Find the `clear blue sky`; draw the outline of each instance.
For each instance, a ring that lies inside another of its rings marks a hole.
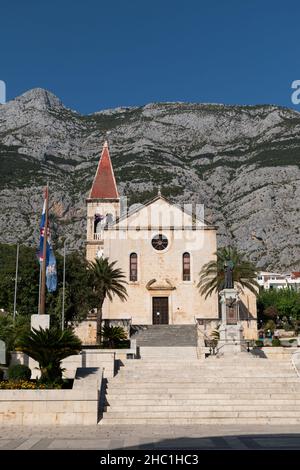
[[[155,101],[176,101],[213,102],[245,104],[272,103],[300,109],[300,105],[294,107],[291,102],[291,82],[300,78],[300,2],[292,0],[80,0],[10,0],[0,4],[0,80],[6,80],[8,100],[33,87],[40,87],[48,89],[60,97],[66,105],[83,113],[124,105],[139,105]]]

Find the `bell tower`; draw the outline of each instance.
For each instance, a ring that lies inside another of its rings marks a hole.
[[[90,193],[86,201],[87,205],[87,230],[86,253],[86,257],[88,261],[92,261],[97,257],[103,256],[104,244],[104,232],[116,219],[120,214],[120,201],[112,165],[109,152],[108,142],[105,140],[101,155]]]

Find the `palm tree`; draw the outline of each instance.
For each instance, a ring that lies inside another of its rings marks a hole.
[[[81,351],[81,342],[77,336],[69,329],[61,330],[57,328],[41,329],[33,329],[19,338],[16,349],[25,353],[38,362],[41,373],[41,381],[47,383],[60,382],[62,378],[62,374],[61,361],[70,355],[77,354]]]
[[[235,248],[229,247],[219,248],[215,254],[217,260],[206,263],[202,268],[199,274],[200,278],[197,286],[199,289],[201,295],[205,295],[205,299],[214,292],[218,292],[224,288],[225,278],[224,266],[225,262],[231,260],[233,263],[233,280],[237,287],[243,288],[247,288],[257,296],[258,290],[258,284],[256,280],[257,270],[254,264],[249,261],[245,260],[244,255],[238,252]]]
[[[127,300],[127,291],[124,284],[127,284],[123,271],[119,268],[115,268],[116,261],[112,262],[109,262],[108,258],[101,258],[89,263],[89,267],[90,281],[93,288],[96,299],[97,305],[97,343],[101,342],[102,312],[103,303],[106,297],[111,301],[115,295],[122,301]]]
[[[109,347],[110,348],[114,348],[127,339],[127,335],[123,328],[120,326],[104,326],[104,327],[101,332],[103,339],[104,343],[107,342]]]

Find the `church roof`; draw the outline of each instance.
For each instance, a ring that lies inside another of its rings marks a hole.
[[[163,201],[170,206],[171,206],[175,205],[160,193],[162,192],[159,190],[157,195],[152,198],[143,204],[137,206],[134,210],[130,211],[130,210],[126,213],[117,218],[114,225],[118,225],[119,224],[123,221],[130,218],[131,217],[139,212],[146,207],[151,205],[155,203],[160,200],[161,201]],[[195,222],[196,220],[202,223],[206,228],[211,229],[217,229],[217,226],[216,226],[207,220],[201,218],[195,214],[194,215],[188,211],[187,212],[184,208],[180,208],[180,210],[188,215],[190,215],[194,218]]]
[[[116,183],[112,165],[109,152],[108,142],[105,140],[102,151],[97,170],[94,179],[93,184],[89,196],[90,199],[115,199],[119,198],[119,196]]]

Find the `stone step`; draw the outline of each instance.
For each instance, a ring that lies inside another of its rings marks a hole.
[[[154,407],[150,405],[115,405],[112,407],[108,405],[106,408],[106,412],[110,413],[120,413],[121,417],[124,413],[137,415],[146,412],[153,413],[168,412],[175,412],[180,415],[182,413],[213,412],[226,412],[263,411],[267,413],[275,411],[280,411],[284,414],[285,412],[298,413],[300,417],[300,404],[295,405],[288,403],[275,404],[272,402],[268,404],[264,403],[252,405],[250,404],[213,404],[208,405],[208,404],[203,405],[199,404],[195,405],[182,404],[178,405],[163,405],[159,404]]]
[[[162,345],[166,347],[197,346],[197,332],[196,325],[147,325],[143,326],[132,326],[131,330],[135,331],[130,338],[136,340],[138,346],[142,347],[145,346],[151,346],[160,349]]]
[[[147,368],[153,368],[155,369],[161,367],[176,367],[180,366],[184,367],[187,366],[190,368],[194,367],[199,368],[206,370],[221,370],[223,369],[232,370],[236,368],[244,369],[245,368],[262,368],[267,370],[270,369],[278,370],[292,368],[292,363],[286,361],[282,363],[273,362],[271,361],[267,364],[262,361],[250,361],[242,363],[236,362],[235,364],[223,363],[225,364],[220,363],[212,364],[204,360],[199,359],[179,360],[161,359],[154,362],[152,360],[144,359],[136,360],[126,360],[123,367],[127,369],[135,368],[139,370]]]
[[[123,371],[131,373],[135,371],[149,373],[157,371],[163,371],[168,370],[173,371],[177,370],[191,372],[218,372],[225,371],[229,372],[236,371],[245,371],[249,372],[262,371],[270,371],[273,373],[285,371],[295,371],[292,365],[288,365],[280,367],[275,367],[273,366],[267,367],[259,365],[245,365],[244,367],[237,365],[231,368],[229,367],[207,367],[202,364],[192,364],[188,366],[185,364],[172,362],[172,360],[168,363],[160,363],[142,364],[139,366],[135,365],[129,366],[120,366],[120,372]]]
[[[124,364],[127,367],[142,367],[151,365],[156,366],[162,363],[163,365],[168,364],[179,364],[192,366],[195,365],[201,366],[207,368],[217,368],[248,367],[263,367],[268,368],[270,367],[275,368],[288,367],[292,367],[292,364],[290,360],[278,361],[267,360],[261,359],[252,359],[240,361],[236,360],[232,363],[233,362],[226,362],[218,361],[214,362],[206,359],[190,358],[190,357],[186,359],[181,357],[173,358],[171,363],[169,356],[165,358],[158,355],[154,363],[152,358],[130,359],[124,360]]]
[[[115,425],[121,426],[128,425],[198,425],[241,425],[295,425],[300,424],[300,418],[280,417],[256,417],[252,418],[248,417],[216,417],[206,418],[202,417],[184,418],[173,417],[161,418],[113,418],[108,414],[104,414],[103,420],[100,420],[99,424],[104,426],[109,425]]]
[[[270,379],[276,379],[276,383],[280,383],[284,384],[291,383],[300,383],[298,376],[288,377],[257,377],[222,377],[194,376],[185,378],[176,376],[172,377],[161,377],[153,376],[152,378],[147,376],[145,377],[135,378],[131,376],[122,378],[118,376],[114,380],[114,384],[126,384],[133,383],[137,385],[143,385],[147,386],[152,383],[161,384],[163,380],[172,384],[180,382],[185,383],[195,383],[195,387],[200,384],[214,383],[216,386],[221,383],[232,384],[232,387],[239,383],[247,384],[251,383],[255,380],[256,383],[265,383],[269,386],[273,386]]]
[[[296,378],[297,376],[293,370],[288,370],[280,372],[274,371],[264,371],[266,370],[258,371],[245,371],[237,370],[229,371],[223,370],[218,372],[218,374],[214,371],[203,371],[203,372],[195,370],[191,371],[183,371],[179,374],[179,370],[162,370],[164,369],[156,371],[152,374],[147,371],[141,371],[140,373],[137,371],[122,371],[117,374],[116,378],[121,379],[129,378],[130,379],[138,379],[149,378],[151,381],[153,377],[165,379],[169,377],[175,378],[183,380],[189,378],[191,378],[195,376],[199,378],[214,378],[217,374],[219,378],[233,378],[237,377],[252,378],[272,378],[277,379],[292,377]]]
[[[151,411],[130,412],[126,411],[122,412],[121,411],[108,413],[110,418],[119,418],[120,420],[126,418],[142,418],[146,419],[167,418],[188,418],[192,419],[199,418],[250,418],[298,418],[300,421],[300,411],[272,410],[263,410],[227,411],[222,410],[218,411],[209,410],[195,411],[184,411],[180,410],[170,411],[157,411],[152,409]]]
[[[153,401],[154,400],[169,400],[170,403],[174,400],[195,400],[199,401],[214,400],[229,400],[248,399],[249,402],[256,399],[262,399],[264,398],[270,400],[276,399],[295,400],[299,398],[299,390],[292,391],[287,394],[282,390],[275,390],[270,393],[260,391],[256,395],[254,392],[249,394],[245,393],[244,394],[240,393],[235,394],[231,391],[220,391],[220,393],[213,393],[208,397],[207,393],[194,391],[194,392],[183,393],[179,390],[172,391],[166,390],[166,391],[154,393],[147,393],[143,391],[138,391],[138,399],[136,394],[123,393],[121,398],[129,403],[131,401],[136,402],[139,400]],[[108,402],[120,399],[120,394],[111,392],[106,397]]]
[[[249,406],[259,405],[266,406],[266,398],[263,394],[261,399],[251,397],[251,401],[247,398],[241,399],[237,394],[237,396],[225,398],[221,394],[220,398],[212,399],[206,399],[204,396],[197,399],[175,398],[159,398],[159,405],[157,403],[157,399],[145,398],[137,398],[131,399],[125,398],[121,398],[117,396],[111,398],[111,396],[107,397],[108,406],[113,406],[114,411],[115,410],[120,407],[131,408],[145,406],[151,408],[159,406],[182,406],[180,407],[191,406],[201,406],[205,407],[209,406],[230,405],[230,406],[235,405],[235,406],[242,405]],[[273,407],[273,406],[284,405],[300,407],[300,398],[294,398],[288,399],[284,397],[280,399],[276,398],[272,398],[268,396],[268,406]]]
[[[268,389],[264,388],[257,389],[257,394],[254,388],[250,389],[248,394],[242,389],[237,389],[235,390],[227,388],[209,389],[208,390],[202,389],[187,389],[186,391],[182,388],[162,388],[158,390],[150,390],[139,388],[126,391],[125,390],[121,393],[116,389],[108,391],[107,396],[112,398],[121,396],[125,399],[133,399],[138,396],[142,399],[169,399],[171,400],[177,398],[184,399],[182,398],[190,399],[194,398],[199,399],[212,398],[220,398],[222,397],[227,398],[238,397],[243,398],[249,396],[249,399],[255,399],[257,395],[260,399],[262,395],[269,397],[274,397],[285,394],[285,389],[276,387],[270,391]],[[299,397],[300,388],[298,387],[286,392],[287,399],[292,398],[297,398],[297,393]]]
[[[291,364],[290,358],[274,361],[268,359],[254,358],[245,353],[229,358],[196,359],[197,350],[195,347],[183,348],[175,347],[141,347],[140,351],[145,355],[139,360],[127,360],[116,376],[108,381],[105,410],[102,424],[144,424],[252,424],[300,424],[300,380]]]
[[[151,358],[152,360],[159,359],[170,359],[174,360],[179,359],[183,360],[194,359],[198,359],[196,347],[192,349],[194,350],[184,351],[184,353],[180,353],[172,351],[166,352],[160,352],[158,347],[158,352],[153,351],[152,347],[150,351],[145,351],[140,348],[139,353],[142,360]],[[189,348],[183,348],[185,350]]]

